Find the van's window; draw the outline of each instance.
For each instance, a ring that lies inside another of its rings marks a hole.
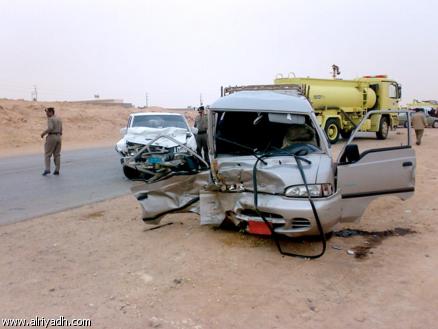
[[[415,134],[413,128],[408,129],[409,124],[407,110],[400,110],[400,113],[390,113],[380,117],[379,128],[379,137],[378,139],[375,132],[360,131],[356,132],[350,144],[354,144],[358,145],[358,151],[360,155],[366,154],[383,148],[394,148],[394,149],[406,147],[408,146],[408,134],[410,134],[410,143],[415,142]],[[342,142],[335,144],[333,155],[341,162],[345,162],[346,158],[345,156],[346,152],[340,154],[343,150],[343,143]],[[391,122],[393,122],[398,121],[397,132],[391,132]],[[412,115],[416,112],[412,111],[408,112],[412,121]],[[385,140],[380,140],[383,136]]]
[[[217,112],[217,117],[215,139],[217,154],[230,154],[249,155],[255,150],[259,152],[275,152],[281,150],[292,152],[298,147],[301,149],[305,148],[307,153],[319,151],[320,141],[316,131],[309,116],[302,114],[303,120],[297,120],[303,123],[294,123],[290,124],[270,121],[268,113],[240,112]]]
[[[185,121],[182,116],[176,115],[138,115],[134,116],[134,120],[131,127],[137,127],[160,128],[165,128],[172,127],[188,129]]]

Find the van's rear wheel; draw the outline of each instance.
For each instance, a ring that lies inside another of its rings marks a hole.
[[[382,140],[386,139],[388,135],[389,131],[389,127],[388,118],[384,117],[382,117],[380,121],[379,128],[379,129],[376,133],[377,139]]]
[[[326,122],[326,124],[324,129],[328,138],[328,139],[331,144],[335,144],[339,139],[340,134],[340,130],[338,122],[338,120],[331,118],[333,119],[328,119]]]

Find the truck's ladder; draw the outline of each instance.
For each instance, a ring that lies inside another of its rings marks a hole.
[[[367,98],[368,94],[366,89],[364,89],[362,90],[363,100],[363,108],[366,108],[367,103],[368,99]]]
[[[222,96],[223,94],[223,96],[242,91],[290,91],[288,90],[299,92],[297,93],[302,94],[302,89],[300,85],[294,84],[280,84],[278,85],[272,84],[268,85],[257,85],[235,86],[231,86],[223,88]]]

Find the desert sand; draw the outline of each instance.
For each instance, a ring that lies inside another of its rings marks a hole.
[[[436,142],[438,138],[438,129],[427,129],[422,146],[414,146],[417,156],[417,179],[415,196],[405,202],[390,196],[374,200],[359,223],[339,225],[336,231],[347,228],[373,232],[394,232],[383,238],[376,235],[345,238],[334,235],[328,242],[327,254],[317,260],[282,257],[270,239],[200,225],[195,214],[169,215],[161,223],[174,223],[152,231],[142,222],[140,207],[131,195],[15,224],[0,226],[0,308],[3,317],[31,318],[37,315],[47,317],[90,318],[94,328],[385,328],[436,328],[438,297],[438,222],[437,188],[438,176]],[[317,252],[321,244],[317,241],[285,242],[287,247],[302,252]],[[361,146],[376,144],[382,146],[397,144],[406,134],[400,130],[385,141],[363,140]],[[121,111],[116,117],[118,121],[104,129],[96,128],[110,136],[113,132],[105,131],[112,126],[115,130],[129,111]],[[63,110],[65,120],[79,120],[85,132],[89,123]],[[93,113],[98,116],[107,110],[95,109]]]

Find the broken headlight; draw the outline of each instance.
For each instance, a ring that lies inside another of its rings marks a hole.
[[[311,197],[327,197],[333,194],[333,186],[329,182],[324,184],[308,184],[308,188]],[[291,186],[286,188],[284,194],[288,197],[308,197],[307,190],[305,185],[297,185]]]

